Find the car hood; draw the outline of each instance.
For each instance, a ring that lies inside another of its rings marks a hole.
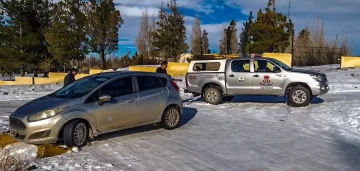
[[[314,75],[326,75],[324,73],[313,70],[305,69],[292,69],[290,70],[291,72],[300,73]]]
[[[44,96],[29,102],[19,108],[14,112],[11,115],[11,116],[16,117],[21,117],[30,116],[39,112],[52,109],[68,107],[73,103],[70,103],[72,99],[57,98],[49,96]]]

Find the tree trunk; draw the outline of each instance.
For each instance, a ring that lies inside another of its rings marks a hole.
[[[106,50],[102,49],[100,51],[100,57],[103,71],[104,70],[106,69],[106,62],[105,55],[105,51]]]

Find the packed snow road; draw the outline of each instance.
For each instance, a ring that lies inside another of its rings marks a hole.
[[[283,97],[238,97],[232,102],[215,106],[207,104],[200,99],[195,99],[183,94],[185,109],[181,128],[170,131],[151,126],[147,126],[103,135],[99,137],[89,146],[84,147],[81,152],[65,154],[58,156],[39,160],[34,162],[41,170],[134,170],[138,171],[149,170],[177,170],[182,171],[191,170],[262,171],[294,171],[308,170],[345,171],[360,170],[360,132],[359,128],[360,122],[360,92],[358,88],[360,83],[359,71],[339,71],[327,73],[332,90],[328,94],[314,100],[310,106],[303,108],[295,108],[285,105]],[[26,101],[1,101],[0,107],[3,118]]]

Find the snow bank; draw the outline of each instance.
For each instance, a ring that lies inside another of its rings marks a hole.
[[[35,160],[37,156],[37,150],[38,150],[37,146],[33,145],[26,144],[26,143],[19,142],[17,143],[11,144],[0,150],[0,164],[2,168],[4,168],[9,171],[14,170],[16,171],[21,169],[22,170],[27,170],[25,169],[29,167],[29,164]]]
[[[49,94],[61,88],[63,86],[59,84],[53,84],[47,85],[49,84],[45,85],[28,85],[8,86],[4,86],[0,87],[0,101],[4,101],[23,100],[32,100],[39,97]]]

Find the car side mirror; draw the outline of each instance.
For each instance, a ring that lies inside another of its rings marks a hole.
[[[110,101],[111,100],[111,96],[107,95],[101,95],[99,98],[98,103],[101,105],[105,103]]]
[[[276,65],[273,69],[274,72],[277,73],[281,73],[281,69],[278,67]]]

